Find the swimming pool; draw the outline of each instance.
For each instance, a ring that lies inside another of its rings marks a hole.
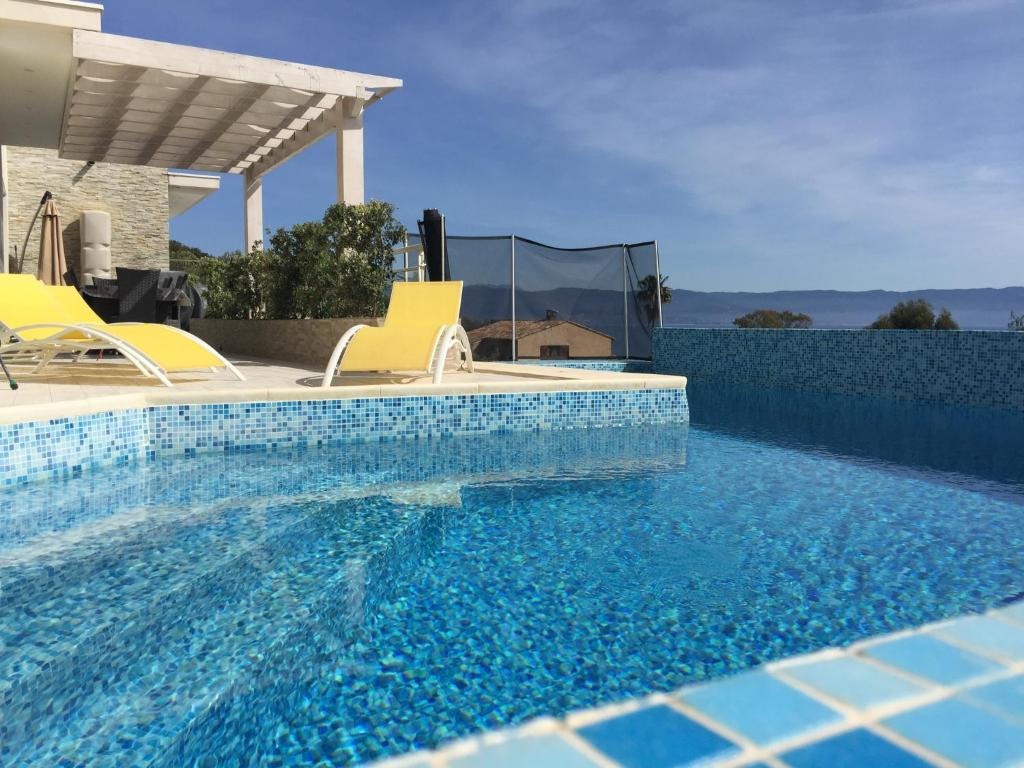
[[[1024,471],[1019,460],[1024,424],[1019,417],[790,393],[690,386],[693,424],[365,443],[316,450],[207,456],[117,468],[70,480],[8,489],[0,517],[0,764],[53,765],[244,765],[351,764],[434,745],[462,735],[719,676],[781,657],[999,604],[1024,592]]]

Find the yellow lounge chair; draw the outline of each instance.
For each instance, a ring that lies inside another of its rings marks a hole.
[[[0,274],[0,347],[8,359],[25,358],[37,364],[32,373],[40,371],[61,353],[73,353],[79,358],[89,351],[116,350],[148,377],[154,377],[167,386],[173,386],[167,374],[200,369],[226,369],[243,382],[245,376],[201,339],[169,325],[138,323],[107,324],[96,315],[74,288],[45,286],[31,276]]]
[[[459,321],[463,283],[459,281],[442,282],[398,282],[393,285],[391,298],[383,325],[379,327],[356,325],[343,335],[334,349],[324,374],[322,386],[329,387],[336,372],[407,371],[425,371],[433,374],[433,383],[441,383],[448,352],[454,347],[460,350],[469,371],[473,371],[472,351],[469,340]]]

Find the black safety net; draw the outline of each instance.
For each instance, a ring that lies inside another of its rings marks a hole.
[[[465,283],[461,316],[478,360],[617,358],[649,359],[651,355],[651,332],[660,319],[658,250],[656,242],[621,244],[574,249],[556,248],[515,236],[473,237],[448,235],[447,249],[451,278]],[[418,280],[415,256],[396,255],[398,279]],[[419,238],[411,235],[410,244],[418,244]]]

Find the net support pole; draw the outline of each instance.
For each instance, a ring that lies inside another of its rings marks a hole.
[[[627,263],[628,253],[627,246],[623,244],[622,251],[623,296],[625,358],[629,360],[629,329],[628,306],[628,280]]]
[[[510,239],[511,245],[511,259],[510,263],[511,269],[511,287],[512,291],[511,298],[511,305],[512,325],[511,332],[512,348],[511,353],[513,362],[517,360],[517,334],[516,311],[516,268],[515,237],[513,234]]]
[[[660,257],[658,242],[654,241],[655,261],[655,273],[656,284],[655,288],[656,292],[658,327],[663,327],[662,289],[661,284]]]
[[[403,237],[403,267],[402,278],[403,282],[408,282],[409,264],[408,248],[409,244],[408,234],[406,233]]]

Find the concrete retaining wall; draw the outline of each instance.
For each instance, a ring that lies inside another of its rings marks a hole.
[[[326,366],[334,347],[342,335],[355,324],[380,325],[382,320],[378,318],[340,318],[334,319],[278,320],[238,320],[212,319],[192,320],[190,330],[222,353],[277,360],[319,367]]]

